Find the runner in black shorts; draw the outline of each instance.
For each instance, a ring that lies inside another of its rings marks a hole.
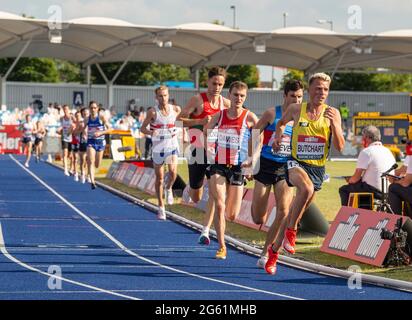
[[[214,67],[209,70],[208,77],[208,87],[207,92],[202,93],[191,98],[186,106],[182,111],[178,119],[182,121],[184,126],[189,128],[190,147],[186,149],[185,155],[188,159],[189,182],[190,186],[189,194],[193,202],[197,203],[202,199],[204,179],[205,177],[210,178],[205,148],[203,134],[204,127],[208,124],[214,114],[229,107],[230,101],[222,97],[221,94],[226,78],[226,71],[222,68]],[[210,227],[213,221],[215,206],[212,198],[209,193],[209,197],[204,220],[204,227],[199,238],[198,242],[207,245],[210,243],[209,234]]]
[[[87,165],[87,133],[85,129],[86,125],[85,124],[85,119],[89,119],[88,118],[90,114],[88,108],[84,107],[83,107],[80,112],[81,112],[82,120],[78,128],[80,136],[79,154],[80,162],[80,167],[81,183],[85,184],[86,180],[86,176],[90,184],[90,178],[87,172],[88,172]]]
[[[61,119],[61,127],[59,130],[60,135],[61,133],[62,139],[63,161],[64,173],[66,176],[70,176],[68,167],[69,165],[68,160],[69,162],[69,156],[72,150],[71,151],[72,133],[72,117],[70,113],[70,110],[68,105],[64,105],[63,108],[64,115]]]
[[[38,120],[36,124],[36,130],[34,146],[35,146],[36,162],[39,162],[41,153],[42,152],[43,140],[46,135],[47,132],[42,122],[43,121]]]
[[[81,124],[82,126],[82,119],[80,111],[75,112],[75,116],[72,127],[72,140],[71,144],[72,154],[72,162],[71,169],[73,173],[74,177],[74,181],[79,181],[79,175],[77,171],[77,164],[79,156],[80,144],[80,138],[82,129]]]
[[[273,189],[276,205],[276,216],[269,229],[266,237],[266,241],[257,264],[258,268],[264,268],[268,258],[268,247],[274,240],[278,234],[284,233],[286,219],[292,199],[292,189],[288,187],[285,181],[286,175],[286,162],[290,159],[291,153],[290,146],[292,131],[292,123],[289,124],[285,130],[282,142],[282,148],[277,152],[273,152],[272,145],[276,135],[276,125],[290,104],[301,103],[303,96],[303,86],[301,82],[297,80],[290,80],[285,84],[283,104],[275,107],[271,107],[265,111],[254,129],[259,130],[260,138],[263,134],[262,148],[255,148],[251,151],[252,145],[252,140],[249,141],[249,149],[255,160],[260,155],[260,160],[255,168],[258,172],[254,176],[255,184],[251,209],[252,218],[255,223],[260,225],[265,223],[268,219],[271,213],[268,209],[269,199],[270,193],[273,185]]]
[[[309,84],[309,103],[291,104],[276,125],[276,136],[272,147],[275,151],[281,148],[281,140],[286,124],[293,120],[292,148],[291,153],[293,159],[287,161],[287,183],[297,188],[296,196],[288,216],[287,227],[284,235],[279,234],[268,251],[269,257],[265,267],[267,273],[276,274],[276,264],[278,257],[278,252],[283,243],[284,249],[291,254],[295,254],[295,244],[298,224],[304,212],[313,200],[316,191],[320,189],[324,174],[324,168],[330,148],[331,140],[337,150],[342,151],[345,143],[341,126],[341,118],[338,110],[325,104],[329,91],[331,80],[329,76],[323,73],[318,73],[310,77]]]
[[[207,131],[216,128],[217,132],[217,136],[215,152],[210,160],[214,162],[211,166],[211,175],[209,187],[211,197],[215,199],[216,208],[215,227],[219,244],[219,249],[216,253],[216,259],[226,259],[227,254],[224,237],[226,224],[225,218],[233,221],[239,213],[242,201],[244,184],[243,185],[244,177],[241,166],[244,162],[248,160],[248,144],[251,134],[251,129],[255,126],[258,121],[256,115],[245,108],[243,106],[247,96],[247,85],[239,81],[232,83],[229,89],[229,95],[231,104],[229,108],[221,111],[215,115],[206,127]],[[205,137],[210,132],[206,131]]]

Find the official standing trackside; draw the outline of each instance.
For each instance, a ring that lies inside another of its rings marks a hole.
[[[341,125],[341,118],[338,110],[325,104],[329,91],[331,79],[326,73],[316,73],[310,77],[308,90],[309,98],[308,102],[290,105],[276,125],[276,136],[273,146],[274,151],[279,150],[282,144],[282,139],[286,126],[290,121],[294,121],[292,136],[292,160],[287,161],[286,181],[291,186],[296,187],[296,196],[288,216],[286,231],[284,235],[279,234],[272,245],[268,249],[268,260],[265,267],[266,272],[270,274],[276,274],[276,264],[278,257],[278,252],[283,242],[283,248],[291,254],[295,254],[295,244],[298,224],[304,212],[314,199],[315,192],[320,190],[323,182],[325,171],[325,164],[329,153],[331,138],[336,149],[341,153],[345,143]]]

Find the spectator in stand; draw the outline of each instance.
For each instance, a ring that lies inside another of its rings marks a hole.
[[[342,206],[347,206],[350,193],[363,192],[373,193],[376,198],[381,199],[382,197],[381,174],[389,169],[396,161],[393,155],[389,149],[382,145],[381,138],[381,134],[378,128],[374,126],[367,126],[362,131],[362,141],[364,148],[359,155],[355,172],[348,180],[348,184],[341,187],[339,191]]]

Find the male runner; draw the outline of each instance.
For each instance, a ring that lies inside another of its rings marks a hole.
[[[189,127],[190,151],[188,167],[189,171],[189,181],[190,187],[189,194],[192,200],[196,203],[202,199],[204,178],[209,176],[208,169],[209,165],[207,162],[203,132],[204,128],[208,123],[213,115],[220,111],[229,107],[230,101],[222,97],[221,94],[226,78],[226,72],[223,68],[217,67],[212,67],[208,73],[208,83],[207,92],[202,93],[191,98],[186,106],[182,111],[179,120],[183,120],[183,126]],[[199,238],[198,242],[207,245],[210,243],[209,234],[210,227],[213,221],[214,213],[214,207],[213,198],[209,196],[204,222],[204,227]]]
[[[25,165],[27,167],[29,167],[29,162],[31,157],[33,142],[33,136],[36,132],[35,130],[35,126],[31,119],[31,117],[28,113],[25,117],[25,122],[21,125],[23,138],[22,136],[22,146],[23,150],[26,154],[26,158]]]
[[[81,114],[82,120],[79,125],[78,130],[80,133],[79,155],[80,161],[80,167],[81,183],[85,184],[86,180],[86,176],[87,178],[89,183],[91,183],[90,177],[88,173],[87,162],[87,130],[85,130],[86,126],[86,122],[90,115],[90,112],[88,108],[84,107],[80,110]]]
[[[35,142],[34,143],[35,148],[36,162],[39,162],[41,153],[42,151],[43,144],[43,140],[46,135],[47,131],[44,126],[43,122],[40,120],[38,120],[36,124]]]
[[[338,151],[342,152],[345,142],[341,126],[341,118],[338,110],[325,104],[329,91],[331,80],[329,76],[323,73],[316,73],[309,78],[309,103],[291,104],[276,125],[276,137],[272,147],[276,152],[280,149],[287,122],[294,121],[292,136],[292,160],[287,161],[286,181],[288,185],[297,187],[296,196],[288,216],[287,227],[283,241],[283,248],[291,254],[295,254],[295,243],[298,224],[304,212],[313,200],[316,191],[320,191],[325,171],[325,165],[329,152],[331,136],[333,144]],[[276,264],[279,250],[282,245],[283,234],[279,234],[268,249],[269,258],[265,266],[266,273],[276,274]]]
[[[72,117],[70,111],[70,109],[68,105],[64,105],[63,107],[63,111],[64,115],[62,116],[60,120],[61,124],[61,128],[59,130],[60,135],[61,133],[62,141],[63,159],[64,173],[66,176],[70,176],[68,167],[69,165],[68,160],[69,162],[69,155],[71,152],[72,130]]]
[[[255,126],[258,120],[254,113],[244,108],[243,105],[247,96],[247,85],[239,80],[231,84],[229,91],[230,107],[217,113],[206,126],[205,136],[217,126],[218,135],[216,143],[215,163],[211,165],[210,172],[211,177],[209,185],[210,195],[214,200],[216,213],[215,220],[215,227],[219,244],[219,248],[216,254],[216,259],[226,259],[227,254],[224,237],[226,221],[225,216],[232,221],[236,218],[240,210],[243,195],[244,179],[241,166],[243,162],[248,159],[248,141],[251,135],[251,128]]]
[[[253,221],[257,224],[262,224],[267,219],[268,203],[270,193],[273,185],[274,194],[276,202],[276,217],[268,231],[265,244],[262,250],[262,254],[257,263],[257,267],[264,268],[267,260],[267,248],[274,240],[279,233],[284,234],[285,221],[293,195],[292,190],[287,184],[285,180],[285,164],[290,158],[291,153],[290,146],[292,131],[292,124],[287,125],[282,140],[281,148],[278,152],[273,151],[272,146],[275,137],[276,125],[290,104],[302,104],[303,94],[303,84],[297,80],[290,80],[285,84],[283,105],[269,108],[263,114],[254,129],[259,130],[260,135],[263,131],[263,145],[260,154],[259,169],[258,173],[254,176],[255,184],[251,210]],[[252,143],[249,139],[249,149]],[[258,149],[253,151],[258,152]]]
[[[87,141],[87,156],[88,170],[90,175],[91,183],[91,188],[96,190],[95,177],[95,169],[98,169],[102,160],[105,147],[106,146],[105,135],[110,132],[109,128],[109,124],[103,116],[99,115],[99,109],[97,103],[92,100],[89,105],[90,112],[90,116],[85,120],[88,140]]]
[[[71,169],[73,173],[74,177],[74,181],[79,181],[79,175],[77,171],[77,161],[79,157],[80,145],[80,139],[82,128],[82,119],[80,111],[76,111],[74,119],[72,126],[72,139],[71,143],[72,155],[72,164]]]
[[[158,105],[148,110],[146,117],[141,128],[141,132],[152,137],[153,144],[152,149],[152,157],[156,178],[156,182],[155,187],[159,205],[158,217],[161,221],[166,219],[165,208],[163,197],[164,171],[164,164],[168,164],[168,170],[169,178],[165,186],[166,200],[169,205],[174,203],[172,188],[177,176],[177,157],[179,152],[177,134],[175,124],[177,118],[181,111],[179,106],[169,104],[169,92],[167,86],[160,86],[155,91],[156,98]],[[150,123],[150,129],[147,128]]]

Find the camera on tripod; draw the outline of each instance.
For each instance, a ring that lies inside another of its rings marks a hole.
[[[381,228],[381,239],[386,240],[390,240],[391,242],[388,254],[385,261],[384,266],[390,266],[388,265],[394,266],[409,265],[411,261],[410,254],[410,248],[407,248],[407,239],[408,233],[402,229],[402,218],[399,218],[396,223],[394,231],[391,231],[385,228]]]

